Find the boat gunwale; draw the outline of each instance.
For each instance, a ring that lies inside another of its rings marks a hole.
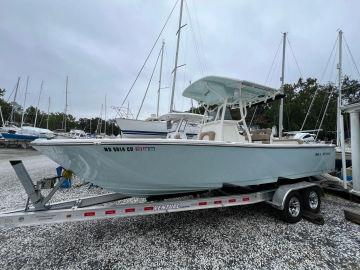
[[[121,139],[117,140],[115,139],[107,140],[109,139],[104,140],[100,139],[94,140],[85,139],[80,141],[79,139],[69,140],[70,139],[62,140],[59,142],[54,142],[54,140],[46,140],[42,139],[41,141],[34,141],[30,144],[35,147],[58,146],[76,146],[89,145],[114,146],[123,145],[127,146],[132,145],[142,146],[147,145],[168,145],[191,146],[207,146],[230,147],[259,148],[271,148],[269,149],[278,148],[331,148],[335,149],[335,145],[331,144],[284,144],[267,144],[249,143],[231,142],[211,141],[189,140],[167,139]]]

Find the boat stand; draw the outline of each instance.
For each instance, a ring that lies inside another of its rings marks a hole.
[[[320,211],[320,197],[322,193],[318,185],[304,181],[292,184],[281,185],[275,188],[263,190],[255,191],[246,194],[240,193],[222,196],[211,195],[201,198],[193,198],[189,199],[185,198],[133,204],[100,205],[102,204],[121,200],[129,197],[117,193],[113,193],[102,195],[89,197],[54,203],[50,203],[50,200],[62,184],[63,178],[57,177],[40,180],[35,186],[21,160],[10,161],[10,162],[27,194],[28,198],[25,208],[18,210],[0,213],[0,228],[4,227],[8,228],[15,227],[76,221],[83,221],[116,217],[118,218],[125,217],[177,212],[245,205],[265,202],[278,209],[285,220],[290,223],[294,223],[300,221],[303,215],[306,217],[306,212],[311,211],[315,214]],[[55,184],[49,194],[45,197],[41,192],[42,187],[49,181]]]
[[[99,204],[101,204],[127,198],[129,198],[121,194],[113,193],[89,197],[50,204],[49,202],[56,192],[61,186],[65,178],[61,177],[56,177],[39,180],[35,186],[32,180],[23,164],[21,160],[10,161],[10,162],[17,176],[25,190],[28,196],[28,199],[25,208],[24,212],[29,212],[42,210],[59,209],[64,209],[76,207],[77,208],[81,208]],[[41,187],[48,182],[54,182],[57,178],[57,182],[50,192],[46,197],[42,195],[41,191]],[[33,207],[29,207],[30,201]]]

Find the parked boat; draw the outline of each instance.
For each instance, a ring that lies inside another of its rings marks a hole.
[[[157,118],[151,117],[153,118],[148,118],[144,120],[119,118],[116,118],[117,125],[120,127],[122,136],[125,138],[166,138],[167,133],[167,126],[165,121],[161,121]]]
[[[85,138],[87,137],[87,135],[84,130],[81,130],[74,129],[70,130],[69,134],[70,138],[76,139]]]
[[[311,144],[301,144],[278,141],[254,141],[248,129],[245,121],[246,107],[273,100],[282,96],[281,92],[272,88],[248,82],[212,76],[203,78],[192,84],[184,91],[183,95],[196,100],[202,105],[218,106],[216,118],[201,125],[201,129],[197,140],[173,139],[93,139],[34,141],[32,146],[65,168],[74,172],[78,177],[86,179],[97,185],[122,194],[132,196],[144,196],[172,194],[222,188],[225,184],[239,186],[258,185],[277,182],[281,178],[291,180],[330,172],[334,170],[335,160],[335,150],[333,145]],[[242,123],[246,134],[240,134],[238,130],[238,121],[224,119],[226,109],[230,107],[240,109]]]
[[[116,118],[118,126],[122,127],[127,129],[121,129],[121,133],[123,138],[166,138],[168,134],[172,132],[176,129],[180,120],[184,126],[182,130],[182,133],[191,138],[197,136],[199,130],[198,123],[201,122],[204,117],[202,115],[190,113],[178,113],[175,112],[171,113],[165,114],[159,117],[152,117],[145,120],[127,119]]]
[[[9,130],[11,131],[1,133],[2,137],[6,140],[19,141],[32,141],[40,138],[44,139],[51,139],[55,137],[54,133],[51,131],[47,129],[33,127],[27,126],[22,126],[24,127],[19,128],[15,131],[13,130]]]

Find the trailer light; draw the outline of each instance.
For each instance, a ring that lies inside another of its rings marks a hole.
[[[248,197],[243,197],[242,200],[243,201],[245,202],[250,201],[250,198]]]
[[[218,201],[214,201],[214,204],[221,204],[223,202],[220,200],[216,200]]]
[[[207,202],[199,202],[198,205],[201,206],[207,205]]]
[[[144,211],[150,211],[154,210],[154,207],[152,206],[146,206],[148,207],[144,207]]]
[[[125,211],[125,213],[135,212],[135,208],[126,208]]]
[[[106,210],[105,213],[107,215],[109,215],[116,214],[116,210]]]
[[[232,198],[234,199],[229,199],[228,202],[231,203],[235,203],[236,201],[236,199]]]
[[[94,212],[85,212],[84,215],[85,217],[94,216],[97,214]]]

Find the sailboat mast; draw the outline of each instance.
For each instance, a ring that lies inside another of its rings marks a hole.
[[[106,136],[106,126],[107,114],[106,116],[107,110],[107,102],[106,104],[107,99],[107,95],[105,93],[105,100],[104,104],[105,102],[104,108],[105,106],[104,110],[105,108],[104,116],[105,120],[103,121],[105,122],[104,125],[105,123],[104,129],[104,133]]]
[[[180,40],[182,24],[182,19],[183,5],[183,1],[185,0],[181,0],[180,10],[179,23],[177,34],[177,45],[176,50],[175,63],[173,73],[173,79],[171,95],[170,112],[173,112],[174,110],[174,96],[176,83],[176,79],[178,64],[178,58],[179,52]]]
[[[343,34],[342,30],[339,30],[338,36],[339,42],[339,52],[338,67],[337,65],[338,71],[338,89],[337,108],[337,143],[338,147],[341,143],[340,142],[340,136],[341,138],[340,131],[340,122],[341,110],[340,108],[342,104],[341,105],[342,95],[342,79],[341,81],[342,74],[342,36]]]
[[[47,118],[47,123],[46,128],[49,129],[49,119],[50,113],[49,115],[50,105],[50,101],[51,103],[50,99],[50,95],[48,99],[48,103]]]
[[[285,31],[283,34],[283,44],[282,61],[281,80],[281,90],[282,94],[284,91],[283,86],[284,88],[284,83],[285,79],[284,74],[285,76],[285,61],[286,43],[286,38],[287,34]],[[279,118],[279,139],[281,139],[283,134],[283,117],[284,99],[282,98],[280,99]]]
[[[65,104],[64,119],[64,129],[66,133],[67,127],[67,117],[68,101],[68,75],[66,78],[65,96]]]
[[[18,78],[17,82],[14,96],[12,109],[10,117],[10,122],[13,123],[15,119],[14,118],[14,114],[16,109],[15,108],[16,104],[16,100],[19,86],[21,77],[18,77]]]
[[[342,30],[339,30],[339,62],[337,67],[338,69],[338,89],[337,110],[337,145],[342,147],[341,148],[342,164],[342,169],[343,185],[344,189],[347,189],[347,182],[346,161],[345,145],[344,128],[344,120],[343,116],[341,112],[342,100],[342,91],[341,93],[342,87],[342,40],[343,34]]]
[[[39,109],[39,105],[42,92],[43,88],[43,84],[44,82],[42,79],[40,89],[38,100],[38,101],[36,109],[34,124],[34,127],[36,127],[37,118]]]
[[[0,107],[0,115],[2,123],[2,127],[5,127],[5,124],[2,112],[1,105]]]
[[[101,133],[101,129],[102,119],[101,120],[102,116],[103,104],[101,104],[100,116],[98,122],[96,130],[96,133],[99,134]]]
[[[26,84],[25,93],[23,105],[22,115],[21,120],[21,124],[20,126],[22,127],[24,123],[24,119],[25,109],[27,94],[28,89],[29,77],[28,75],[27,77]]]
[[[160,96],[161,87],[162,73],[163,59],[164,47],[165,43],[163,39],[162,43],[161,54],[160,67],[159,74],[159,78],[158,92],[157,101],[157,110],[156,115],[158,118],[159,114],[159,110]]]
[[[13,102],[16,102],[17,95],[19,86],[20,80],[21,77],[18,77],[17,84],[16,83],[16,88],[14,96]]]

